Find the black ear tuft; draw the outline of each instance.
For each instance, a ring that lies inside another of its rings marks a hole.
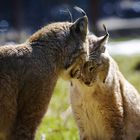
[[[107,35],[109,36],[109,34],[106,26],[105,25],[104,23],[103,26],[103,27]]]
[[[79,7],[75,6],[74,9],[81,13],[82,13],[83,16],[87,16],[84,10]]]
[[[74,37],[75,38],[80,38],[84,41],[86,37],[87,34],[88,20],[87,16],[83,16],[85,17],[82,17],[76,20],[71,27],[71,29],[70,29],[72,34]]]
[[[70,17],[70,22],[73,22],[73,17],[68,7],[67,9],[68,13]]]
[[[102,54],[105,50],[105,45],[107,44],[109,36],[109,34],[105,25],[103,25],[104,29],[106,33],[104,36],[98,37],[97,41],[97,45],[95,46],[99,47],[96,49],[100,49],[100,50]]]

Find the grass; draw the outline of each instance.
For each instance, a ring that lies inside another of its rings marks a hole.
[[[51,101],[47,114],[42,121],[42,122],[37,132],[36,138],[37,140],[41,140],[41,136],[45,136],[47,140],[78,140],[78,133],[76,125],[73,118],[71,114],[70,114],[67,116],[63,115],[63,112],[65,112],[69,106],[69,94],[68,83],[62,80],[58,80],[56,87],[54,91],[54,94]],[[115,56],[114,58],[117,62],[119,64],[120,70],[129,82],[131,82],[138,90],[140,93],[140,71],[133,70],[138,63],[140,63],[140,56]]]
[[[114,58],[117,62],[119,65],[120,70],[123,74],[126,79],[136,87],[136,88],[139,92],[140,94],[140,69],[139,71],[135,70],[135,68],[138,63],[140,64],[140,55],[135,55],[137,56],[124,56],[126,57],[122,56],[115,56]]]
[[[78,140],[78,132],[73,118],[71,114],[66,117],[63,114],[68,108],[70,104],[69,103],[68,83],[61,79],[59,80],[58,81],[56,87],[54,91],[54,95],[53,96],[50,104],[49,109],[46,115],[47,115],[47,117],[45,116],[41,124],[37,133],[36,139],[39,140],[41,140],[41,135],[44,134],[46,135],[46,139],[49,140]]]

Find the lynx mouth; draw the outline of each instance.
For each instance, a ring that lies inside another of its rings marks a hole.
[[[85,85],[89,87],[92,87],[93,86],[93,82],[89,81],[84,82]]]
[[[86,86],[91,87],[94,85],[97,80],[95,77],[94,79],[93,79],[89,81],[84,81],[83,79],[83,82]]]

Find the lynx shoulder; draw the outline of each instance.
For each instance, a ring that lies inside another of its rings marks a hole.
[[[78,126],[81,140],[124,140],[137,140],[140,136],[140,96],[136,89],[127,81],[121,73],[116,63],[109,54],[105,50],[104,44],[105,45],[108,37],[107,35],[103,37],[98,38],[92,35],[88,37],[89,39],[89,60],[81,65],[77,66],[77,69],[73,70],[72,77],[74,78],[70,81],[72,82],[70,89],[71,104],[74,116]]]
[[[49,102],[51,98],[54,87],[59,76],[67,77],[67,73],[68,73],[75,60],[80,56],[84,57],[83,52],[85,52],[86,44],[87,27],[88,21],[87,17],[83,16],[75,21],[74,23],[67,22],[63,22],[53,23],[41,29],[31,36],[25,43],[18,45],[1,46],[0,49],[0,140],[33,140],[35,135],[35,131],[40,123],[43,116],[47,110]]]

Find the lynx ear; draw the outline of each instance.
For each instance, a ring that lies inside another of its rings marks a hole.
[[[71,34],[75,37],[73,38],[80,38],[84,41],[86,39],[87,31],[88,24],[88,20],[87,16],[83,16],[85,17],[82,17],[76,20],[73,24],[70,29]]]
[[[102,36],[97,39],[97,48],[99,48],[103,54],[104,50],[105,52],[105,47],[104,47],[107,43],[109,38],[109,34],[105,26],[103,25],[106,32],[106,35]]]
[[[102,36],[97,39],[97,43],[101,46],[103,46],[107,44],[109,36],[109,34],[104,35],[106,36]]]

